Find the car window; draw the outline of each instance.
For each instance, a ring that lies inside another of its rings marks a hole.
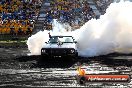
[[[58,41],[65,43],[70,43],[74,42],[73,38],[68,36],[62,36],[60,37],[56,36],[52,36],[54,37],[50,38],[49,43],[58,43]]]
[[[54,37],[50,39],[49,42],[52,43],[57,43],[58,41],[58,37]]]
[[[66,37],[65,42],[73,42],[72,39],[68,38],[67,39]]]

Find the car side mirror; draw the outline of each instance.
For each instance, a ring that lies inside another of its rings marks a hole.
[[[44,42],[47,44],[49,42]]]
[[[77,43],[77,41],[74,42]]]

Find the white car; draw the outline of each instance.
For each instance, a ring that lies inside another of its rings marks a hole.
[[[47,44],[45,45],[44,46],[41,50],[41,55],[47,57],[70,57],[75,58],[79,55],[78,54],[76,46],[76,42],[77,43],[73,37],[71,36],[51,36],[48,42],[44,42]]]

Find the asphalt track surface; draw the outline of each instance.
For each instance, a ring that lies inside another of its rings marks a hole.
[[[37,55],[38,56],[30,56],[26,55],[30,52],[26,49],[27,48],[23,49],[17,48],[19,49],[13,48],[8,49],[2,48],[0,48],[0,88],[2,87],[7,88],[28,88],[47,87],[90,87],[111,88],[132,88],[132,82],[126,83],[86,83],[85,85],[81,85],[78,83],[76,78],[77,74],[77,67],[81,65],[81,66],[85,66],[90,69],[89,73],[96,73],[107,72],[111,74],[115,72],[115,71],[120,74],[127,74],[132,75],[132,55],[128,55],[116,54],[109,55],[97,57],[88,58],[78,57],[78,59],[74,61],[70,60],[72,59],[64,58],[57,58],[49,59],[43,58],[42,60],[41,56]],[[100,69],[106,69],[101,71],[100,70]]]

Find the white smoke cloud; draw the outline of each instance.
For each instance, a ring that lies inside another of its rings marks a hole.
[[[77,38],[78,44],[78,51],[80,56],[88,57],[102,55],[108,54],[114,52],[127,53],[131,53],[132,51],[132,11],[132,2],[127,1],[125,3],[124,1],[117,3],[113,3],[109,6],[104,15],[100,16],[100,19],[92,19],[84,24],[81,28],[74,31],[67,32],[65,27],[62,25],[58,23],[55,23],[52,31],[51,34],[67,35],[68,34],[74,36],[76,40]],[[31,54],[36,55],[40,54],[40,51],[45,42],[48,40],[48,31],[43,31],[45,32],[39,32],[29,38],[27,42],[28,48],[30,50]]]
[[[29,37],[27,42],[28,48],[30,51],[31,55],[40,55],[41,51],[41,49],[44,45],[46,41],[48,41],[49,38],[48,35],[49,32],[47,31],[43,31],[45,32],[41,31],[37,33],[36,34],[31,36],[32,37]]]

